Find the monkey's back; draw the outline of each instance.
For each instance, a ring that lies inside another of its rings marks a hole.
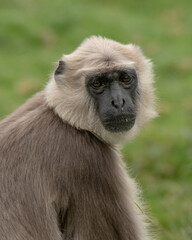
[[[94,221],[95,217],[90,214],[95,200],[100,196],[100,198],[114,198],[117,194],[113,190],[118,178],[116,170],[116,164],[114,154],[109,145],[103,143],[89,132],[77,129],[62,121],[46,103],[43,92],[36,95],[15,112],[0,122],[0,174],[1,178],[0,185],[0,235],[1,239],[10,239],[18,231],[18,228],[23,228],[23,234],[25,238],[30,239],[28,235],[25,236],[26,228],[28,233],[38,239],[38,234],[45,226],[44,218],[48,221],[47,225],[52,224],[50,219],[56,214],[63,215],[70,201],[70,211],[68,211],[68,222],[71,219],[76,219],[80,216],[88,219]],[[67,229],[67,235],[73,236],[75,222],[73,225]],[[89,217],[83,216],[85,211],[84,207],[91,210],[87,213]],[[4,237],[3,232],[7,232],[7,228],[10,236],[10,238]],[[85,229],[89,222],[85,222]],[[13,233],[9,230],[10,225]]]

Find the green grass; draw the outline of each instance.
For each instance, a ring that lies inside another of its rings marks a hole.
[[[135,177],[143,189],[144,199],[150,209],[160,240],[192,240],[192,234],[192,96],[192,16],[191,12],[192,6],[191,0],[176,1],[178,0],[144,1],[108,0],[82,1],[74,0],[70,1],[56,0],[52,1],[12,0],[1,0],[0,5],[0,118],[4,117],[15,109],[34,93],[44,87],[54,66],[54,62],[58,60],[63,53],[69,53],[76,48],[83,39],[91,35],[102,35],[124,43],[132,42],[141,46],[147,56],[153,60],[156,78],[156,92],[158,96],[158,105],[160,117],[146,126],[136,140],[124,146],[122,150],[124,157],[130,169],[130,174]]]

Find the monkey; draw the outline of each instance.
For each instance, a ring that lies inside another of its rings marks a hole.
[[[18,109],[0,122],[0,240],[119,240],[147,240],[151,239],[145,217],[138,207],[139,190],[136,183],[128,174],[119,150],[119,144],[132,140],[138,133],[142,126],[157,115],[153,83],[154,79],[151,61],[145,57],[140,47],[133,44],[123,44],[101,36],[91,36],[83,41],[71,54],[63,55],[45,88],[36,94]]]

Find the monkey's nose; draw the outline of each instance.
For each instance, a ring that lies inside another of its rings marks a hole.
[[[120,98],[116,99],[113,99],[111,103],[113,107],[115,107],[117,109],[122,109],[125,104],[125,102],[124,98]]]

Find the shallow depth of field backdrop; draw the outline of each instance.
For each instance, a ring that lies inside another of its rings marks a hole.
[[[132,42],[141,46],[144,52],[154,63],[156,85],[156,92],[158,96],[158,107],[160,116],[144,128],[139,136],[132,142],[124,146],[122,151],[124,158],[130,168],[129,173],[137,179],[143,190],[144,199],[147,204],[160,240],[192,240],[192,234],[192,4],[191,0],[179,1],[175,0],[145,1],[140,0],[130,1],[123,0],[115,1],[96,0],[92,1],[84,0],[58,0],[50,1],[40,0],[36,1],[30,0],[0,0],[0,119],[14,110],[33,94],[44,87],[54,67],[54,63],[60,58],[63,53],[69,53],[75,49],[83,39],[91,35],[102,35],[124,43]]]

